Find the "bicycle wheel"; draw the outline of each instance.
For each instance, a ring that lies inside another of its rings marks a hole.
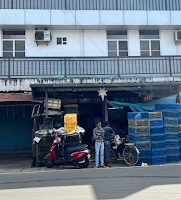
[[[139,154],[134,146],[126,146],[123,151],[123,157],[126,163],[127,164],[132,166],[137,164],[137,163],[139,159]]]
[[[115,161],[117,157],[116,158],[116,154],[112,148],[110,151],[110,162],[113,163]]]

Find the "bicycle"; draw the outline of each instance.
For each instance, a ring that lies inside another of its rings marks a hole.
[[[111,162],[114,162],[116,160],[124,160],[128,165],[132,166],[136,165],[139,159],[139,153],[140,153],[138,149],[137,148],[134,143],[131,143],[127,141],[127,138],[121,138],[118,134],[114,135],[110,142],[111,144],[111,159],[110,157]]]

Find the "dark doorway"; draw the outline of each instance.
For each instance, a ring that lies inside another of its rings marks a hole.
[[[91,139],[93,132],[94,127],[95,129],[95,122],[102,119],[102,104],[100,103],[83,103],[79,104],[79,110],[78,121],[78,125],[79,125],[85,129],[85,133],[82,139],[82,143],[88,144],[91,143]]]

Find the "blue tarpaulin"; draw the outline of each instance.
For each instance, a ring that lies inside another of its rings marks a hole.
[[[136,104],[126,103],[111,101],[107,101],[107,103],[108,103],[115,108],[120,109],[125,106],[129,106],[132,111],[135,112],[151,112],[155,111],[155,104],[161,104],[176,103],[176,99],[177,95],[178,94],[171,96],[159,99],[151,102],[145,103],[138,103]]]

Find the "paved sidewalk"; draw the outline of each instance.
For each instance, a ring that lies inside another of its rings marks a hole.
[[[68,170],[75,169],[75,167],[71,165],[61,166],[58,167],[58,169],[55,165],[53,168],[41,167],[31,167],[32,165],[33,159],[31,156],[28,156],[24,157],[17,157],[1,158],[0,167],[0,174],[7,173],[24,173],[39,172],[43,172],[59,170]],[[125,161],[115,161],[113,166],[111,168],[128,168],[131,167],[127,165],[123,162]],[[94,162],[92,162],[92,166],[90,165],[87,167],[90,169],[95,166]],[[177,163],[167,164],[164,165],[173,165],[171,164],[177,165],[181,165],[181,162]],[[139,166],[135,166],[133,167],[137,167]]]
[[[44,167],[32,167],[33,158],[30,156],[26,157],[15,157],[5,158],[1,158],[0,167],[0,174],[3,173],[10,173],[35,172],[60,170],[64,170],[75,169],[75,167],[71,165],[61,166],[63,165],[56,167],[55,165],[54,167],[49,169],[50,168]],[[127,165],[125,165],[124,161],[116,161],[112,167],[112,168],[119,167],[130,167]],[[92,167],[90,163],[88,167],[89,168],[91,168],[95,166],[94,162],[90,162],[92,163]]]

